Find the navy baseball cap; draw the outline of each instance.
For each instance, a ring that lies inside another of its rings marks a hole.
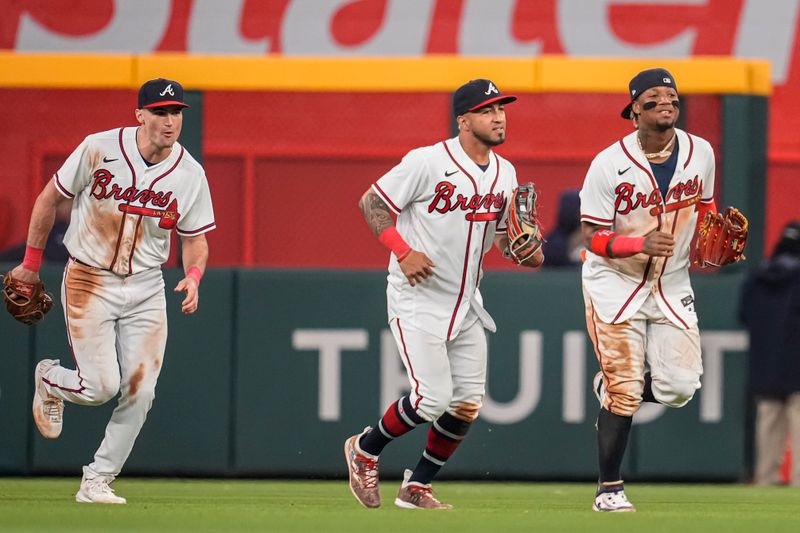
[[[641,71],[629,82],[629,92],[631,100],[621,113],[622,118],[628,119],[632,118],[632,103],[637,99],[639,95],[651,88],[656,87],[664,86],[673,88],[677,92],[678,90],[674,78],[666,69],[660,68],[655,68]]]
[[[457,89],[453,94],[452,100],[454,117],[457,117],[466,113],[497,102],[504,104],[516,101],[518,97],[511,95],[503,95],[498,88],[491,80],[485,79],[476,79],[468,82]]]
[[[184,93],[182,85],[176,81],[163,78],[157,78],[146,82],[140,87],[138,95],[138,109],[150,108],[164,106],[175,105],[183,107],[189,107],[184,101]]]

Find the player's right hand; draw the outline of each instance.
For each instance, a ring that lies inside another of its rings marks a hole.
[[[654,230],[645,236],[645,239],[643,245],[643,253],[652,256],[657,256],[670,257],[674,254],[675,242],[674,237],[672,234],[656,230]]]
[[[413,250],[411,250],[407,256],[398,264],[412,287],[421,282],[425,279],[433,274],[433,269],[435,266],[431,259],[427,257],[424,253]]]
[[[32,284],[38,283],[40,280],[39,273],[34,271],[29,270],[25,268],[20,264],[11,271],[10,273],[13,278],[19,281],[27,283]]]

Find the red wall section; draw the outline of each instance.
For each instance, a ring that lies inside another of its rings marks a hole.
[[[385,268],[388,255],[367,228],[357,206],[361,194],[409,150],[450,136],[450,100],[448,94],[344,94],[207,92],[204,101],[204,160],[215,204],[218,229],[208,234],[212,265],[240,265],[315,268]],[[135,94],[129,91],[37,90],[0,90],[0,98],[14,105],[6,107],[0,152],[0,236],[7,236],[0,246],[24,241],[30,212],[35,196],[70,151],[89,133],[135,123],[133,113]],[[516,165],[520,182],[533,181],[539,186],[542,218],[546,235],[555,225],[559,195],[565,188],[579,188],[593,155],[631,130],[631,124],[617,117],[625,97],[590,94],[523,94],[518,101],[507,106],[509,138],[497,151]],[[772,161],[769,168],[767,242],[771,248],[784,222],[800,215],[792,198],[800,197],[799,160]],[[709,95],[685,98],[688,129],[708,139],[719,150],[719,100]],[[510,268],[510,264],[493,252],[485,259],[487,268]]]

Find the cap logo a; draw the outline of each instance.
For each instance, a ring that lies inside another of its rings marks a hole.
[[[670,84],[672,83],[672,80],[670,78],[666,77],[665,76],[662,80],[663,83]]]
[[[160,91],[159,96],[165,96],[165,94],[169,94],[170,96],[174,96],[174,91],[171,84],[168,84],[166,88],[161,92]]]
[[[485,95],[489,95],[492,93],[500,94],[499,93],[498,89],[494,86],[492,82],[490,82],[487,91],[484,92]]]

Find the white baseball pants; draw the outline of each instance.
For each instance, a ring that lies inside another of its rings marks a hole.
[[[132,449],[154,399],[156,382],[162,365],[167,336],[166,303],[161,268],[154,268],[126,277],[120,277],[108,271],[94,268],[69,260],[62,283],[62,298],[69,341],[77,369],[73,370],[58,366],[52,367],[44,375],[48,393],[67,402],[83,405],[100,405],[112,399],[121,391],[118,403],[106,428],[105,436],[89,468],[93,474],[115,477],[119,474]]]
[[[587,328],[593,343],[603,375],[606,391],[603,408],[615,414],[622,416],[632,416],[640,407],[644,385],[645,363],[650,368],[653,396],[661,403],[670,407],[681,407],[690,401],[696,391],[701,385],[702,366],[699,330],[696,325],[688,329],[679,328],[666,318],[651,294],[638,311],[627,321],[614,325],[602,322],[595,312],[588,293],[584,290]]]
[[[477,317],[471,325],[462,329],[457,337],[449,342],[410,326],[401,319],[393,319],[390,324],[400,355],[405,366],[411,387],[410,400],[420,417],[428,421],[433,421],[447,411],[462,419],[475,418],[481,406],[485,392],[487,357],[487,343],[485,329]]]

